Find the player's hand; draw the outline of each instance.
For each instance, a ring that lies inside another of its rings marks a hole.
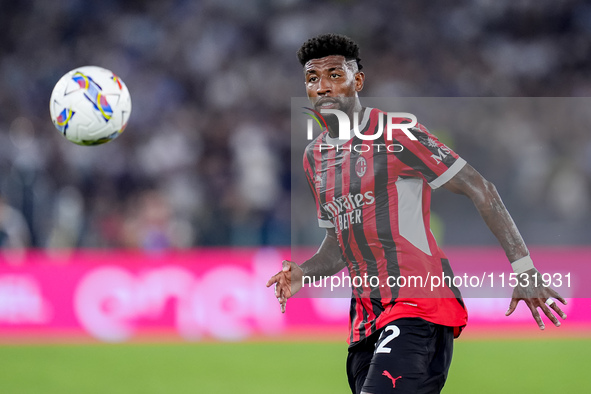
[[[270,278],[265,287],[269,287],[275,284],[275,295],[281,306],[282,313],[285,313],[287,300],[298,292],[302,287],[302,282],[303,270],[296,263],[284,260],[282,270]]]
[[[511,302],[505,316],[511,315],[516,308],[519,301],[523,300],[530,310],[540,329],[543,330],[545,326],[539,313],[537,308],[541,308],[544,313],[557,328],[561,325],[554,313],[564,319],[568,316],[563,312],[553,298],[558,300],[565,305],[568,303],[552,288],[544,286],[544,282],[540,273],[534,268],[517,276],[519,281],[517,286],[514,288]]]

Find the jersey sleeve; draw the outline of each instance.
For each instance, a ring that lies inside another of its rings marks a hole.
[[[411,140],[408,135],[401,132],[397,134],[395,143],[402,145],[403,149],[398,149],[396,156],[411,169],[411,172],[418,172],[427,182],[434,189],[439,188],[456,175],[465,165],[466,161],[440,141],[421,124],[417,124],[417,126],[408,129],[418,140]]]
[[[305,174],[309,186],[315,201],[317,212],[318,223],[320,228],[334,228],[333,222],[331,221],[327,212],[322,205],[316,187],[316,182],[322,183],[321,177],[320,177],[315,170],[315,162],[312,148],[308,147],[304,155],[303,164]]]

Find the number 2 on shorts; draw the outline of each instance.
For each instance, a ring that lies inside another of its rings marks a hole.
[[[383,334],[387,331],[392,331],[392,333],[382,340],[377,347],[375,353],[389,353],[391,352],[391,348],[385,346],[389,343],[389,342],[395,338],[400,335],[400,330],[397,326],[393,325],[391,325],[386,327],[380,336],[385,335]]]

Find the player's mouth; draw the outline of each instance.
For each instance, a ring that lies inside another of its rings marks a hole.
[[[332,99],[319,99],[315,104],[315,106],[317,110],[324,109],[336,109],[340,107],[340,103],[336,100]]]

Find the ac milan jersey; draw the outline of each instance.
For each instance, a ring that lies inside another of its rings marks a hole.
[[[350,316],[350,344],[355,344],[393,320],[403,317],[419,317],[437,324],[461,328],[467,323],[467,314],[458,289],[448,280],[432,288],[433,277],[454,277],[446,256],[438,246],[429,226],[431,189],[442,186],[463,168],[466,162],[419,124],[409,130],[418,140],[412,140],[401,129],[394,129],[389,139],[386,132],[386,114],[378,109],[366,108],[359,129],[360,133],[368,136],[378,134],[381,126],[383,134],[375,140],[363,140],[355,136],[348,141],[332,139],[326,130],[309,144],[304,154],[304,169],[316,201],[318,220],[321,227],[335,229],[341,251],[353,283]],[[406,119],[394,119],[394,123],[403,123]]]

